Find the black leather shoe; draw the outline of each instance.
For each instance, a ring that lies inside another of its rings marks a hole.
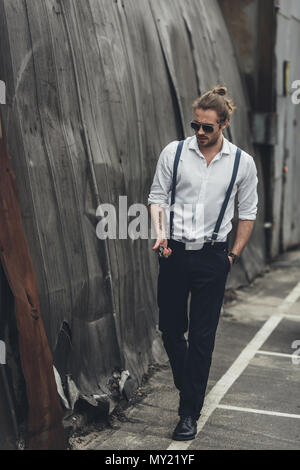
[[[185,417],[181,417],[179,422],[176,427],[173,433],[172,440],[182,441],[190,440],[194,439],[197,432],[197,422],[193,417],[189,416],[183,416]]]

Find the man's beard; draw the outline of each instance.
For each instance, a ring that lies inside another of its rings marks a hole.
[[[220,136],[220,134],[217,134],[216,136],[211,139],[207,138],[202,142],[200,142],[200,138],[197,137],[197,140],[199,148],[202,147],[206,147],[206,148],[214,145],[218,140]]]

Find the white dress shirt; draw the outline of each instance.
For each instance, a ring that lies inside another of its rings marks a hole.
[[[213,233],[232,175],[237,146],[231,143],[223,136],[223,143],[221,151],[215,156],[208,166],[205,158],[199,149],[196,136],[185,139],[178,167],[175,204],[174,211],[174,239],[187,243],[195,241],[210,241]],[[257,171],[253,157],[242,150],[237,177],[230,197],[218,235],[217,242],[226,241],[228,235],[232,228],[232,219],[234,215],[234,201],[236,193],[238,193],[238,217],[242,220],[256,220],[258,198],[257,193]],[[173,167],[178,141],[173,141],[164,148],[159,157],[153,182],[148,199],[148,205],[157,204],[164,208],[170,208]]]

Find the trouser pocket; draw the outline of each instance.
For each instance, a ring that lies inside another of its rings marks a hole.
[[[231,269],[231,263],[228,256],[227,251],[226,249],[225,254],[227,264],[228,270],[229,272]]]

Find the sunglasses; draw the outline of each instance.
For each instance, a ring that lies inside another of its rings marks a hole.
[[[196,121],[192,121],[191,124],[192,129],[197,132],[199,131],[202,126],[202,128],[204,133],[209,134],[214,132],[214,127],[213,125],[205,124],[200,123]]]

